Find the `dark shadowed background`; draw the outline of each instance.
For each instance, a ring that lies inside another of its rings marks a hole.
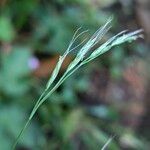
[[[59,55],[62,55],[67,47],[72,36],[77,28],[89,29],[88,37],[102,25],[104,24],[109,17],[113,15],[112,27],[110,31],[102,40],[103,43],[110,37],[123,30],[127,29],[132,31],[143,27],[145,38],[132,43],[127,43],[115,48],[84,67],[69,78],[39,109],[31,124],[19,142],[16,150],[100,150],[102,147],[111,136],[116,135],[112,142],[107,148],[111,150],[128,150],[148,150],[150,146],[150,103],[149,99],[150,95],[149,88],[150,90],[150,71],[149,67],[150,61],[149,57],[150,29],[150,4],[149,0],[1,0],[0,3],[0,150],[9,150],[14,141],[29,115],[35,103],[42,92],[58,59]],[[63,73],[67,66],[74,57],[74,52],[67,59],[63,65],[60,75]]]

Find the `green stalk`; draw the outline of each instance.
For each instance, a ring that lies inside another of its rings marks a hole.
[[[126,34],[125,35],[126,31],[121,32],[113,37],[111,38],[92,52],[89,56],[86,56],[86,55],[102,38],[110,28],[110,25],[112,18],[110,18],[103,27],[97,30],[94,34],[87,42],[79,51],[74,59],[69,65],[62,77],[61,77],[55,85],[53,85],[54,82],[59,73],[61,67],[63,62],[68,54],[73,50],[79,47],[84,41],[82,42],[78,45],[73,48],[71,48],[77,38],[86,32],[87,32],[87,30],[82,32],[81,33],[77,35],[77,34],[80,29],[80,28],[76,31],[69,45],[69,46],[64,54],[65,55],[60,56],[60,57],[55,67],[43,93],[41,95],[34,106],[27,121],[24,126],[20,132],[13,145],[12,149],[14,150],[20,138],[28,126],[35,114],[39,108],[56,90],[64,81],[82,66],[86,64],[96,58],[109,50],[113,47],[117,45],[119,45],[125,42],[130,42],[137,39],[138,38],[143,36],[140,34],[142,30],[137,30],[137,31]],[[108,143],[105,144],[108,145],[111,140],[109,140]],[[102,147],[102,150],[105,148],[105,145],[103,149]]]

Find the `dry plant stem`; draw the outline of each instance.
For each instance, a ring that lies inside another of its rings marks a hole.
[[[114,138],[115,136],[115,135],[111,137],[110,137],[101,149],[101,150],[105,150]]]
[[[125,42],[136,40],[138,38],[143,36],[140,34],[142,30],[137,30],[137,31],[125,34],[128,31],[123,31],[111,38],[106,42],[93,51],[89,56],[86,56],[86,55],[90,49],[94,47],[102,38],[107,32],[110,28],[111,27],[110,24],[112,20],[112,18],[109,18],[105,25],[101,28],[96,31],[91,38],[87,41],[85,45],[82,46],[82,47],[77,54],[74,60],[71,62],[63,75],[54,86],[53,83],[55,80],[59,72],[63,62],[68,54],[72,51],[82,45],[84,41],[82,42],[78,45],[72,48],[72,46],[76,40],[76,39],[82,35],[87,32],[87,30],[82,32],[78,34],[78,32],[80,29],[80,28],[76,31],[66,51],[59,59],[48,82],[44,91],[40,97],[37,101],[26,123],[23,128],[20,132],[12,148],[14,150],[21,136],[31,121],[35,114],[39,108],[48,98],[63,82],[77,70],[82,66],[86,64],[109,50],[113,47],[117,45],[119,45]],[[105,144],[108,145],[108,142],[109,144],[111,140],[107,140],[109,141]]]

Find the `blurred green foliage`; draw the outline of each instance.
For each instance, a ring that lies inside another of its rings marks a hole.
[[[0,40],[5,42],[9,42],[13,40],[15,35],[15,33],[9,18],[2,16],[0,18],[0,28],[1,26],[0,31]]]
[[[41,57],[46,55],[51,56],[61,54],[67,46],[75,30],[81,26],[85,29],[89,29],[91,33],[104,23],[109,16],[114,12],[110,9],[109,11],[104,9],[117,1],[113,0],[102,1],[100,4],[101,9],[91,0],[57,0],[53,1],[43,0],[39,1],[31,0],[30,1],[24,0],[6,0],[2,6],[0,6],[2,10],[0,16],[0,102],[0,149],[5,150],[9,150],[17,135],[23,126],[36,100],[43,90],[47,79],[40,78],[35,76],[32,69],[29,64],[30,60],[37,55]],[[98,150],[104,145],[111,135],[117,134],[117,136],[124,137],[126,141],[124,135],[124,130],[118,121],[121,117],[117,109],[112,106],[102,105],[95,106],[93,104],[89,106],[85,103],[83,98],[78,95],[85,94],[90,87],[90,75],[92,72],[92,68],[103,68],[99,66],[108,66],[109,72],[114,79],[120,79],[122,68],[121,66],[123,58],[129,57],[125,46],[121,47],[117,47],[115,51],[112,51],[111,56],[102,57],[102,61],[97,61],[74,75],[66,82],[50,97],[48,102],[41,107],[31,125],[22,138],[17,149],[46,150],[54,150],[58,149],[65,150],[74,150],[81,149]],[[130,132],[128,136],[134,138],[130,141],[131,143],[131,149],[139,149],[135,146],[139,140],[134,133]],[[120,141],[115,139],[108,147],[112,150],[120,149]],[[122,28],[118,26],[121,24],[114,20],[114,27],[112,31],[118,31]],[[146,150],[147,145],[143,141],[138,144],[141,149]],[[136,49],[134,43],[130,49]],[[134,145],[131,141],[136,141]],[[113,15],[117,17],[118,13]]]
[[[27,48],[19,47],[14,47],[14,48],[9,54],[3,55],[2,59],[1,70],[1,74],[0,83],[1,89],[5,92],[10,96],[15,96],[24,95],[29,89],[30,85],[29,84],[29,79],[26,78],[29,76],[31,70],[30,69],[27,63],[29,59],[31,56],[30,52]]]

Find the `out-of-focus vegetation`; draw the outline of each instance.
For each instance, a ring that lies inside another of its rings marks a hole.
[[[0,3],[1,12],[0,17],[0,149],[5,150],[9,150],[11,146],[28,117],[30,112],[39,96],[44,89],[47,80],[58,58],[58,55],[62,54],[76,29],[81,26],[85,29],[89,29],[91,33],[104,24],[107,18],[113,14],[114,18],[112,30],[103,40],[107,39],[115,33],[125,29],[134,30],[141,27],[145,29],[145,41],[140,41],[130,44],[123,45],[116,48],[77,72],[64,83],[49,99],[39,110],[31,124],[21,139],[17,149],[46,150],[54,150],[58,149],[65,150],[76,150],[80,149],[99,150],[112,135],[116,135],[113,141],[109,145],[108,149],[114,150],[121,149],[139,149],[148,150],[150,137],[149,128],[150,124],[149,117],[150,112],[148,111],[150,105],[148,87],[150,87],[148,74],[149,72],[148,61],[149,29],[147,25],[147,12],[148,1],[142,2],[115,0],[57,0],[53,1],[43,0],[2,0]],[[65,62],[62,68],[61,73],[67,65],[74,56],[72,54]]]

